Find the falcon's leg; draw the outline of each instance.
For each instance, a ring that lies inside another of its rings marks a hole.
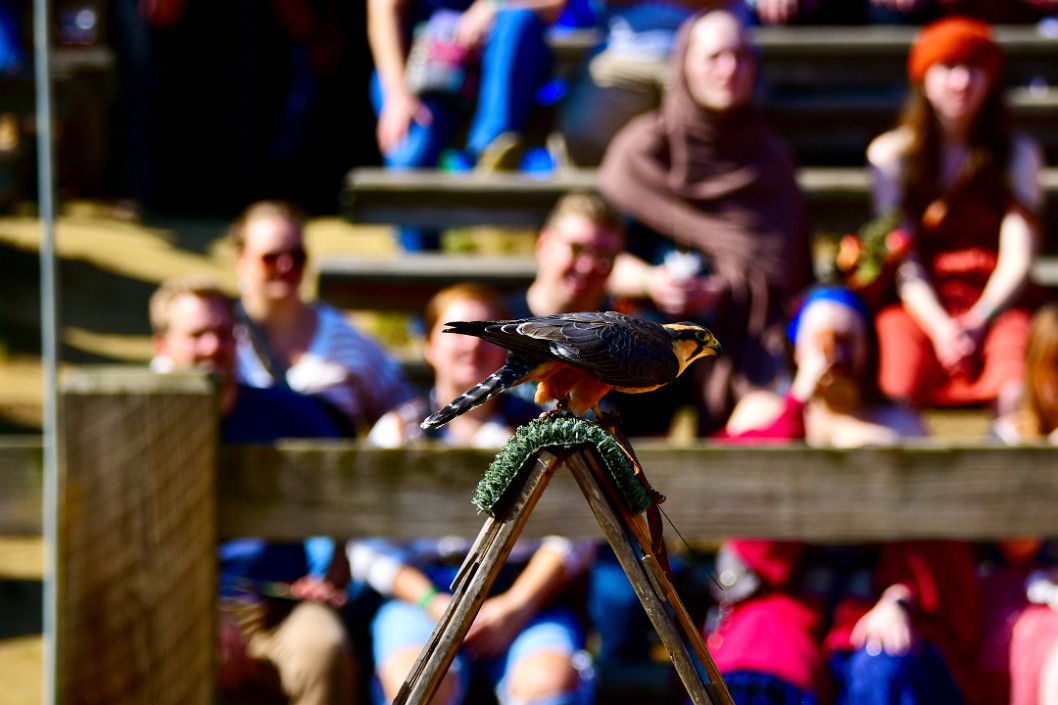
[[[609,429],[618,429],[621,425],[621,419],[620,410],[615,408],[614,410],[604,412],[597,405],[591,408],[599,425]]]
[[[556,416],[563,418],[571,418],[576,417],[576,414],[569,409],[569,400],[567,396],[557,402],[557,407],[543,411],[539,416],[540,419]]]

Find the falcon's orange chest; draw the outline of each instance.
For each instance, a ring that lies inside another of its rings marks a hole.
[[[598,402],[613,388],[586,370],[558,361],[543,362],[529,374],[526,379],[539,382],[534,401],[538,404],[543,405],[552,400],[558,402],[568,399],[568,409],[581,417],[590,409],[596,409]]]

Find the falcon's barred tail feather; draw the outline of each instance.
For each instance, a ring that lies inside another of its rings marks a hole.
[[[516,355],[510,355],[504,366],[467,391],[457,397],[444,407],[421,422],[420,427],[425,430],[440,428],[457,416],[488,401],[507,388],[518,384],[534,368],[535,363]]]

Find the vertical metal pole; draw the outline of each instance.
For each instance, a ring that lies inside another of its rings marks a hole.
[[[58,331],[56,262],[54,248],[54,199],[51,85],[50,74],[50,21],[48,0],[34,0],[34,36],[36,104],[36,120],[38,139],[38,204],[41,227],[40,266],[43,391],[43,518],[44,552],[42,700],[43,705],[53,705],[56,701],[58,683],[56,638],[57,630],[58,507],[57,408]]]

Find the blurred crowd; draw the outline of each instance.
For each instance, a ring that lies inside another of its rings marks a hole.
[[[240,298],[229,302],[209,280],[185,276],[165,283],[150,303],[158,371],[204,368],[219,382],[223,440],[266,443],[281,437],[356,438],[380,447],[426,444],[499,448],[519,425],[542,413],[530,390],[514,389],[427,433],[418,422],[502,366],[505,352],[474,337],[440,334],[444,323],[616,310],[661,322],[694,321],[711,329],[723,345],[724,357],[698,363],[676,383],[645,394],[611,393],[602,404],[629,437],[667,437],[678,409],[693,408],[699,437],[712,444],[800,443],[822,448],[891,445],[928,435],[921,414],[926,409],[976,407],[991,417],[988,443],[1058,443],[1058,298],[1029,277],[1043,240],[1042,147],[1011,123],[1003,79],[1005,57],[989,23],[1040,20],[1058,11],[1055,1],[759,0],[750,3],[629,1],[585,7],[552,0],[367,0],[366,27],[375,70],[371,83],[378,149],[386,166],[500,170],[522,166],[528,110],[550,77],[545,32],[557,24],[598,27],[603,38],[561,100],[550,157],[598,168],[599,192],[563,196],[536,237],[536,280],[512,297],[470,281],[439,292],[423,312],[423,358],[434,375],[429,389],[417,389],[386,350],[326,303],[301,299],[307,261],[303,189],[319,188],[293,166],[316,134],[309,115],[334,120],[325,96],[346,91],[331,20],[349,9],[339,2],[260,3],[257,31],[279,30],[268,67],[232,41],[233,65],[253,66],[225,95],[160,91],[169,117],[207,110],[213,99],[236,102],[241,118],[217,137],[273,164],[247,170],[283,199],[254,199],[230,229]],[[1045,536],[983,544],[928,540],[824,546],[729,537],[711,559],[719,582],[702,621],[705,640],[737,705],[841,704],[1047,705],[1058,701],[1058,547]],[[457,538],[427,537],[413,541],[311,539],[293,546],[246,539],[222,545],[220,682],[226,689],[272,688],[298,703],[390,702],[451,597],[447,587],[468,546]],[[843,240],[829,280],[819,282],[812,264],[809,216],[795,176],[797,156],[763,117],[755,89],[761,59],[748,30],[755,23],[872,23],[916,24],[907,62],[906,108],[866,148],[873,218]],[[592,703],[597,667],[649,660],[646,620],[631,588],[607,548],[556,536],[517,545],[501,581],[478,615],[436,702],[461,703],[476,682],[501,703]],[[179,26],[200,33],[200,2],[141,1],[127,7],[151,46],[161,64],[129,62],[126,69],[160,66],[207,83],[225,81],[162,59]],[[408,250],[436,249],[438,233],[404,230],[399,241]],[[175,123],[166,148],[180,149],[185,136]],[[174,197],[192,186],[172,183],[161,190]],[[299,599],[273,598],[276,583]],[[283,109],[261,112],[267,94]]]

